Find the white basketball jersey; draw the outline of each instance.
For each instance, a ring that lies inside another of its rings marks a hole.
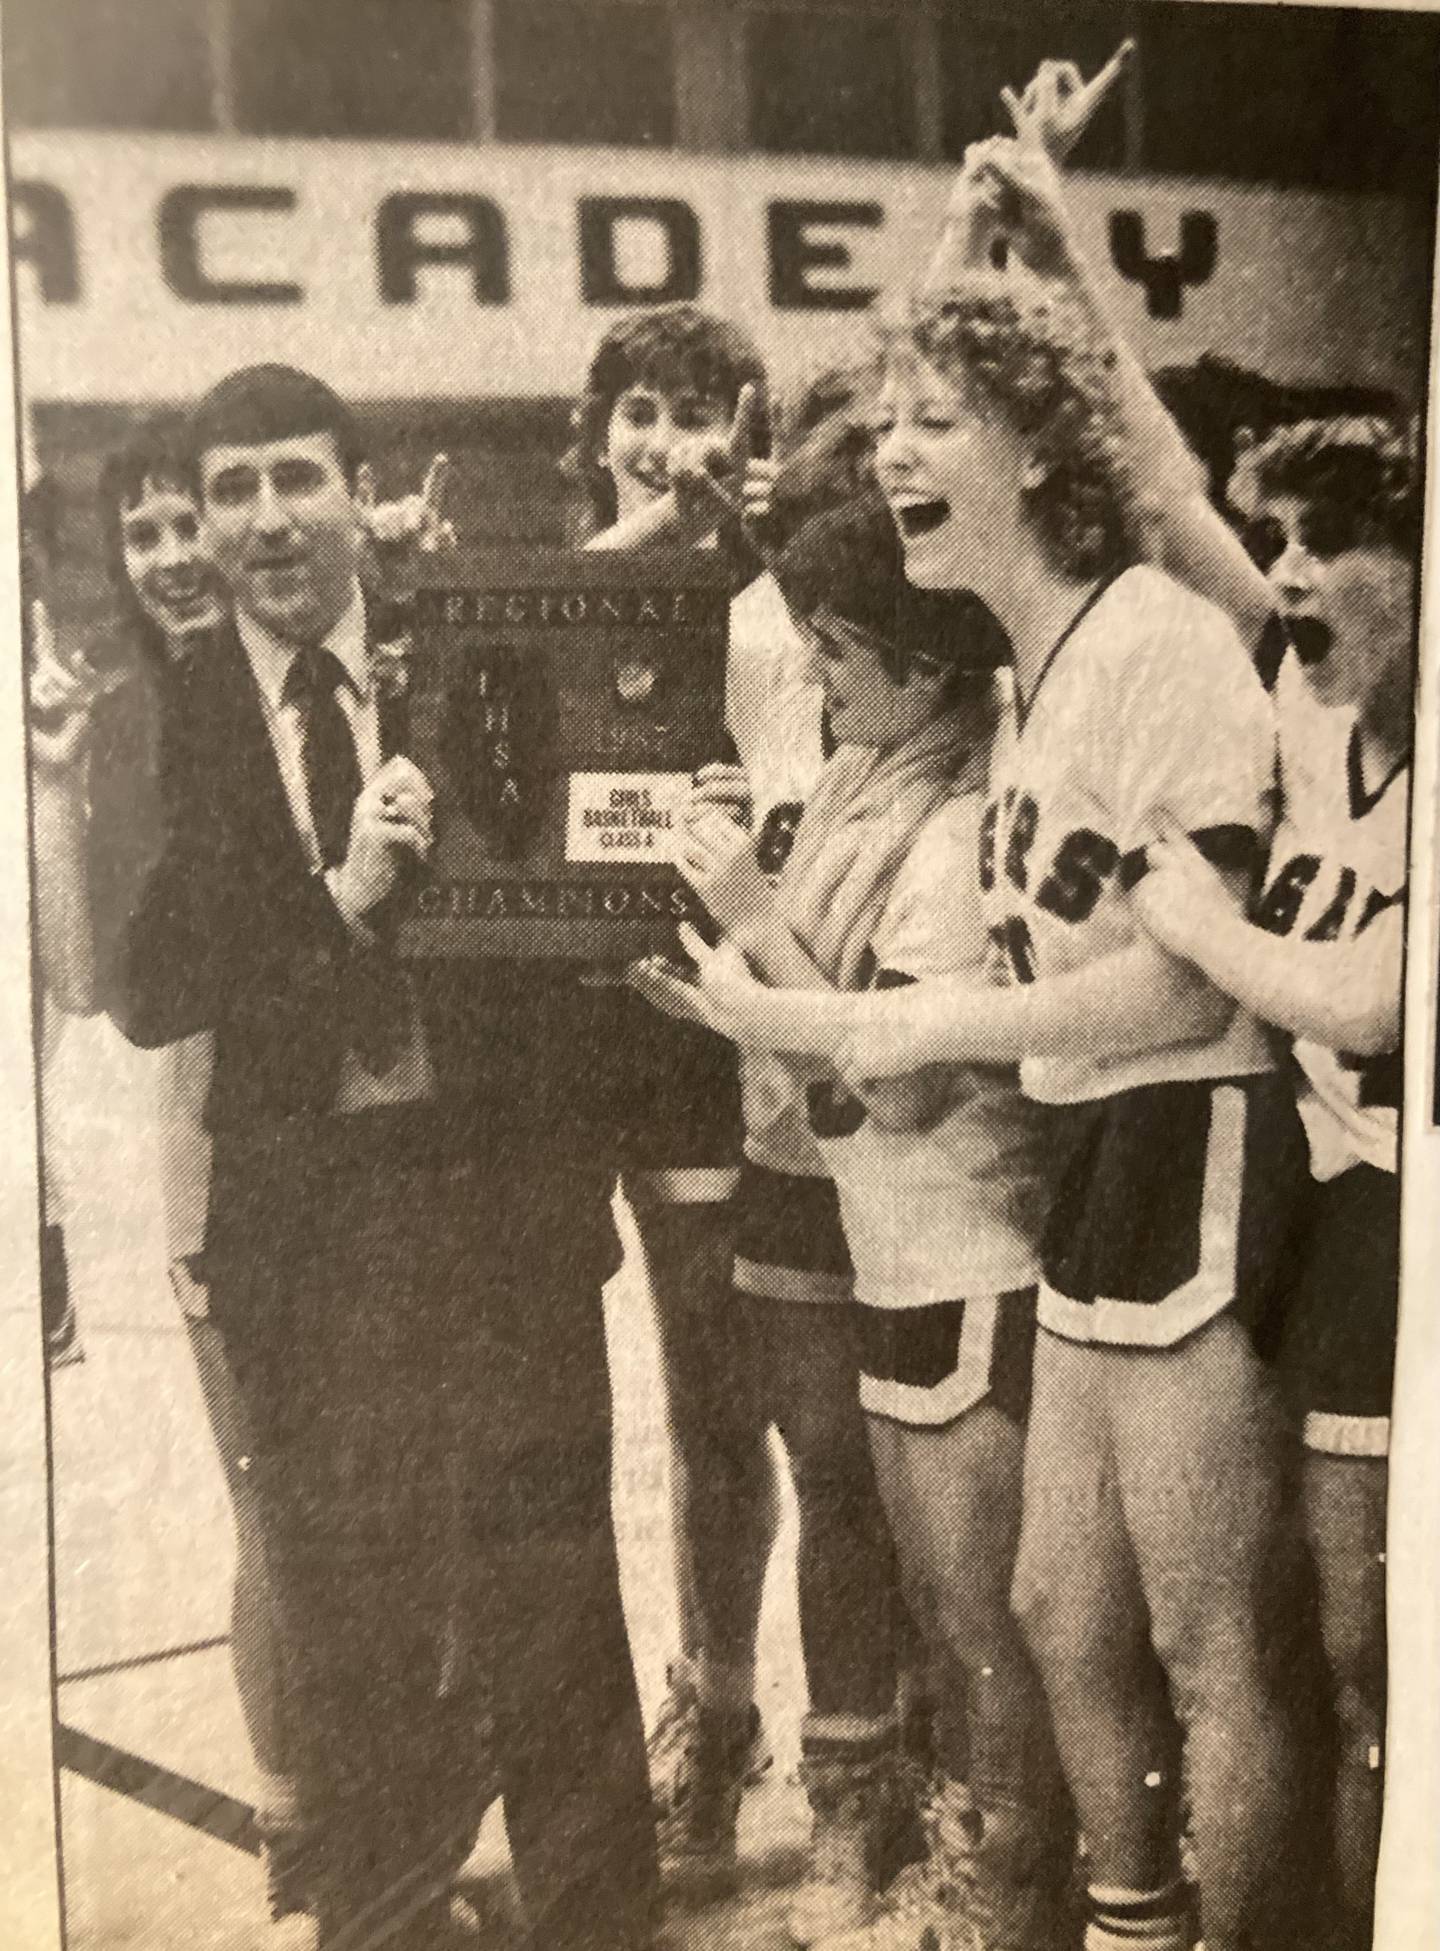
[[[811,1119],[836,1184],[860,1302],[877,1307],[909,1308],[1033,1286],[1039,1275],[1039,1244],[1061,1156],[1064,1114],[1023,1098],[1012,1067],[955,1066],[943,1111],[926,1128],[894,1130],[879,1126],[858,1101],[844,1093],[811,1103]],[[870,946],[876,979],[916,981],[956,976],[984,983],[984,934],[975,882],[976,842],[981,813],[979,794],[967,791],[942,804],[916,836],[915,846],[898,876]]]
[[[1145,870],[1145,847],[1163,810],[1179,820],[1219,866],[1251,867],[1264,851],[1275,770],[1274,720],[1270,702],[1237,633],[1223,612],[1152,567],[1137,565],[1104,587],[1060,640],[1026,707],[1012,697],[997,738],[981,844],[980,880],[999,972],[1004,980],[1031,981],[1065,974],[1125,948],[1143,934],[1129,895]],[[1273,1067],[1268,1039],[1254,1019],[1238,1009],[1219,1038],[1111,1057],[1081,1053],[1025,1059],[1021,1078],[1027,1094],[1054,1103],[1097,1099],[1144,1084],[1251,1074]]]
[[[809,654],[773,577],[767,574],[753,581],[731,604],[726,696],[727,722],[752,793],[752,828],[761,865],[773,875],[783,867],[806,801],[824,764],[823,691],[808,675]],[[747,1157],[771,1170],[813,1177],[829,1176],[790,1075],[773,1061],[742,1056],[742,1079]]]
[[[1361,773],[1353,713],[1317,705],[1293,657],[1287,659],[1277,686],[1285,812],[1273,846],[1265,886],[1252,918],[1275,934],[1312,944],[1354,943],[1386,913],[1403,905],[1407,890],[1408,763],[1368,787]],[[1402,1078],[1401,1052],[1359,1058],[1300,1037],[1293,1048],[1303,1076],[1299,1107],[1308,1132],[1314,1176],[1327,1181],[1360,1161],[1390,1172],[1396,1171]]]

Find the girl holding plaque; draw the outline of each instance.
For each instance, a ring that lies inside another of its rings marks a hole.
[[[1291,1555],[1284,1515],[1284,1430],[1251,1334],[1277,1286],[1292,1099],[1256,1019],[1147,936],[1135,898],[1158,813],[1168,808],[1238,889],[1269,834],[1274,738],[1269,706],[1244,645],[1224,615],[1146,562],[1123,419],[1113,397],[1114,352],[1058,275],[1049,232],[1029,234],[1021,273],[944,265],[894,341],[879,421],[876,465],[915,584],[977,592],[1003,624],[1015,651],[1015,690],[995,743],[977,855],[981,896],[1002,983],[984,988],[949,976],[886,993],[779,992],[757,982],[734,951],[692,942],[708,1012],[740,1038],[829,1062],[842,1081],[911,1077],[935,1064],[1018,1065],[1026,1097],[1086,1119],[1087,1133],[1063,1174],[1044,1239],[1015,1600],[1049,1699],[1060,1755],[1090,1852],[1089,1951],[1179,1951],[1191,1938],[1179,1858],[1177,1744],[1184,1742],[1204,1936],[1211,1951],[1282,1942],[1275,1863],[1287,1845],[1294,1750],[1257,1594],[1275,1588]],[[1020,187],[1004,153],[974,165],[1003,208]]]
[[[833,1185],[792,1090],[747,1066],[745,1078],[745,1160],[725,1220],[722,1254],[703,1262],[716,1284],[697,1282],[697,1261],[654,1251],[677,1228],[675,1210],[656,1209],[654,1182],[625,1180],[646,1247],[661,1326],[683,1498],[677,1521],[694,1654],[678,1675],[651,1745],[670,1888],[699,1898],[734,1884],[740,1793],[758,1757],[753,1641],[772,1534],[768,1431],[773,1422],[786,1444],[800,1510],[800,1615],[811,1705],[801,1737],[814,1814],[810,1866],[790,1909],[790,1935],[805,1944],[863,1920],[906,1825],[894,1769],[896,1596],[892,1549],[855,1398],[857,1344],[851,1270]],[[738,528],[706,486],[708,463],[723,445],[731,487],[739,488],[758,383],[731,352],[738,334],[684,305],[627,322],[602,341],[581,415],[582,453],[603,469],[615,520],[591,545],[617,548],[660,535],[697,547]],[[782,866],[800,808],[824,762],[821,697],[773,578],[760,576],[733,601],[726,705],[741,765],[710,765],[698,774],[693,801],[745,834],[765,872]],[[775,497],[784,509],[790,476],[806,508],[854,493],[856,446],[864,447],[851,384]],[[748,473],[751,503],[769,500],[775,469],[753,462]],[[636,1037],[665,1049],[674,1033],[650,1018]],[[714,1059],[726,1046],[700,1032]],[[710,375],[729,371],[727,392]]]

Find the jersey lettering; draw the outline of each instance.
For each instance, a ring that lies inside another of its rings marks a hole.
[[[986,806],[980,827],[978,872],[980,889],[984,893],[991,892],[995,886],[996,838],[999,814],[999,802],[991,801]]]
[[[1372,889],[1367,899],[1356,929],[1357,936],[1364,932],[1378,916],[1393,907],[1404,904],[1407,890],[1403,886],[1397,891],[1387,894],[1377,889]]]
[[[1059,849],[1050,872],[1040,886],[1036,899],[1039,905],[1066,922],[1076,924],[1086,921],[1094,910],[1109,878],[1113,875],[1119,859],[1118,847],[1111,839],[1090,829],[1081,828],[1068,833]]]
[[[1294,928],[1301,912],[1305,896],[1320,869],[1320,857],[1313,854],[1300,854],[1291,858],[1274,878],[1257,903],[1253,919],[1260,928],[1280,936],[1288,935]]]
[[[790,801],[778,804],[769,811],[756,838],[755,847],[757,862],[762,872],[768,875],[779,875],[787,862],[804,809],[802,802]]]
[[[1321,916],[1305,932],[1304,939],[1311,942],[1324,943],[1338,940],[1357,886],[1355,870],[1347,866],[1342,870],[1335,895]]]
[[[1010,915],[990,929],[991,940],[996,944],[1013,979],[1025,985],[1036,981],[1036,963],[1032,936],[1024,917]]]
[[[1028,887],[1027,859],[1035,841],[1039,820],[1039,810],[1036,801],[1027,794],[1020,799],[1016,808],[1006,851],[1005,871],[1008,881],[1023,893]]]

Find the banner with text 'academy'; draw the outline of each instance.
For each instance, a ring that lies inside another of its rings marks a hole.
[[[358,399],[569,395],[605,320],[621,308],[689,297],[711,304],[749,326],[783,382],[844,353],[874,293],[912,278],[937,230],[951,175],[949,168],[627,151],[24,133],[11,146],[21,352],[31,402],[146,402],[192,396],[225,371],[261,356],[281,356],[320,372]],[[1083,174],[1072,194],[1087,255],[1107,272],[1117,321],[1152,366],[1220,353],[1284,382],[1363,380],[1418,394],[1424,348],[1424,212],[1398,198]]]

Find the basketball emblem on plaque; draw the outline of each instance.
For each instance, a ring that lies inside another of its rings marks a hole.
[[[447,564],[445,585],[421,588],[415,606],[415,674],[408,750],[436,789],[437,850],[400,930],[401,951],[418,956],[562,957],[617,962],[673,945],[675,923],[701,912],[674,865],[679,806],[695,768],[725,753],[724,699],[729,587],[722,565],[692,555],[645,558],[546,550]]]

